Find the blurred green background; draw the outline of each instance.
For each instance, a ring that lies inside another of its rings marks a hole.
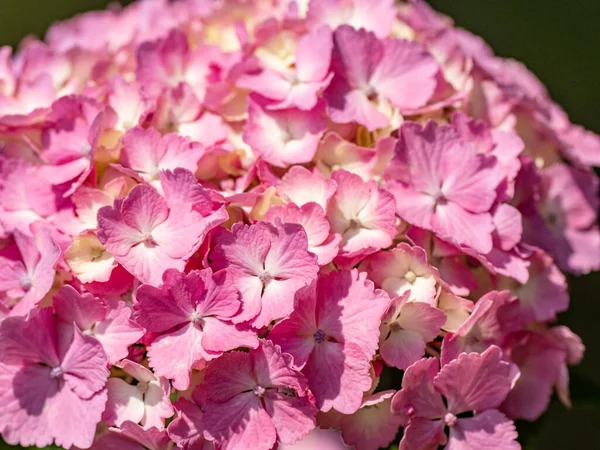
[[[575,123],[579,123],[596,132],[600,132],[600,28],[597,23],[600,16],[600,0],[429,0],[435,8],[453,17],[457,24],[484,38],[499,55],[521,60],[546,84],[554,99],[563,106]],[[547,413],[536,424],[519,424],[526,449],[545,450],[600,450],[600,311],[600,273],[570,279],[571,309],[560,317],[561,323],[568,325],[581,336],[587,347],[586,355],[581,365],[572,370],[574,408],[568,411],[554,401]],[[0,0],[0,44],[16,45],[27,34],[42,35],[50,23],[87,10],[102,8],[111,2],[104,0]],[[0,448],[12,448],[1,443]]]

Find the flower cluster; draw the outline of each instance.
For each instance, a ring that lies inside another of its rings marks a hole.
[[[26,39],[14,56],[10,47],[0,48],[0,435],[9,444],[105,449],[235,449],[380,448],[401,437],[400,449],[519,449],[514,419],[535,420],[544,412],[554,391],[569,406],[568,366],[580,362],[584,348],[579,338],[555,319],[569,304],[564,272],[581,274],[600,269],[600,233],[597,226],[598,181],[591,167],[600,164],[600,137],[571,123],[540,83],[521,63],[496,57],[486,44],[417,0],[394,5],[393,0],[144,0],[129,6],[84,14],[51,27],[44,41]]]

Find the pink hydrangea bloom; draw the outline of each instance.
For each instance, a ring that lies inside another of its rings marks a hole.
[[[164,429],[164,419],[173,416],[173,409],[169,398],[170,388],[168,380],[163,377],[157,377],[148,368],[129,360],[123,360],[115,366],[122,369],[124,373],[137,381],[134,386],[121,378],[113,377],[109,378],[107,383],[108,391],[108,401],[102,418],[110,425],[121,426],[126,420],[135,423],[140,423],[146,429],[154,427],[160,430]]]
[[[256,334],[246,326],[231,323],[241,307],[239,296],[231,277],[225,270],[213,274],[211,269],[196,270],[186,274],[170,268],[163,275],[163,284],[158,288],[148,285],[141,286],[136,293],[137,302],[134,307],[136,320],[149,331],[160,334],[150,345],[148,352],[150,365],[156,374],[173,380],[173,385],[176,389],[185,390],[189,387],[191,369],[201,368],[205,362],[216,358],[224,352],[239,347],[250,347],[255,348],[258,344]]]
[[[138,341],[144,335],[144,329],[137,323],[130,318],[131,310],[124,302],[111,299],[100,299],[88,293],[82,294],[78,292],[70,285],[64,285],[53,299],[53,304],[58,318],[67,323],[75,323],[83,333],[93,336],[100,342],[107,356],[109,364],[114,364],[126,357],[128,353],[128,347]]]
[[[123,166],[133,172],[132,176],[136,176],[149,183],[158,182],[161,170],[174,170],[178,168],[183,168],[192,172],[196,171],[198,161],[202,156],[204,151],[201,145],[197,143],[191,143],[187,138],[182,138],[175,134],[161,136],[159,132],[153,128],[144,129],[137,127],[128,131],[123,138],[123,149],[121,155]]]
[[[215,238],[215,248],[211,255],[212,264],[215,269],[227,268],[232,277],[234,285],[239,291],[242,304],[242,311],[232,320],[236,323],[249,320],[255,328],[259,328],[268,325],[272,320],[287,317],[294,308],[294,295],[301,288],[311,283],[316,276],[318,270],[317,257],[309,252],[306,233],[300,225],[291,223],[273,225],[265,221],[249,226],[238,223],[234,225],[231,232],[219,228]]]
[[[349,416],[333,411],[326,413],[327,419],[323,420],[329,426],[340,429],[344,442],[358,449],[375,450],[388,447],[391,442],[395,439],[402,421],[400,416],[391,413],[391,401],[395,391],[389,390],[365,396],[359,410]]]
[[[290,203],[284,206],[279,205],[273,206],[268,210],[264,217],[265,221],[276,222],[278,219],[285,223],[297,223],[301,225],[307,234],[308,250],[317,256],[319,265],[323,266],[331,262],[337,256],[342,238],[339,234],[331,232],[331,227],[326,217],[325,212],[320,205],[314,202],[310,202],[299,207],[294,203]]]
[[[567,364],[578,364],[583,356],[584,347],[581,342],[580,338],[565,327],[555,327],[537,332],[523,332],[516,335],[511,347],[511,358],[518,366],[520,375],[511,391],[502,405],[502,410],[513,419],[521,418],[532,421],[537,419],[548,407],[555,388],[560,398],[568,407],[570,403],[568,392],[568,375]]]
[[[337,184],[337,189],[328,207],[327,216],[333,232],[341,234],[342,238],[339,255],[340,259],[353,261],[383,248],[390,246],[396,233],[395,200],[389,192],[378,188],[375,181],[364,182],[360,177],[343,170],[338,170],[332,174],[332,178]]]
[[[542,200],[536,205],[538,212],[533,212],[528,208],[524,210],[525,222],[525,240],[545,250],[554,256],[558,265],[565,270],[577,273],[585,273],[600,268],[600,232],[596,224],[597,219],[598,201],[597,197],[598,179],[594,174],[584,170],[574,168],[558,163],[541,171],[541,188]]]
[[[417,108],[424,105],[432,95],[436,86],[435,76],[439,68],[432,56],[424,52],[418,45],[409,41],[389,38],[381,42],[374,34],[363,29],[358,31],[347,25],[342,25],[334,32],[334,46],[332,58],[332,67],[335,75],[324,94],[327,104],[327,111],[333,122],[342,123],[356,122],[371,130],[388,126],[393,107],[402,112]]]
[[[177,169],[173,172],[163,171],[160,175],[160,183],[164,196],[148,185],[137,185],[124,200],[115,200],[114,205],[101,208],[98,213],[98,238],[119,263],[143,282],[154,285],[160,284],[163,272],[170,268],[183,269],[187,260],[199,247],[204,237],[209,230],[226,220],[227,214],[223,207],[215,206],[206,190],[199,185],[191,173],[183,169]]]
[[[366,274],[354,270],[334,272],[319,277],[317,281],[297,294],[296,308],[289,318],[276,324],[268,337],[294,357],[294,364],[305,374],[320,409],[324,411],[333,409],[350,415],[360,407],[362,396],[371,386],[371,378],[369,374],[369,362],[377,350],[381,317],[389,305],[389,298],[383,291],[375,290],[372,282],[366,279]]]
[[[5,441],[10,444],[27,446],[34,445],[41,447],[55,443],[68,449],[74,445],[80,448],[89,448],[93,442],[96,426],[99,422],[107,400],[106,384],[108,375],[107,360],[101,345],[95,338],[82,334],[73,322],[63,325],[56,320],[50,307],[32,313],[28,318],[12,317],[0,321],[0,402],[3,406],[0,410],[0,430]]]
[[[319,104],[307,111],[294,108],[284,109],[275,111],[266,109],[266,106],[253,99],[249,98],[249,117],[243,132],[244,142],[249,145],[255,154],[274,166],[281,167],[286,167],[293,164],[309,163],[314,156],[320,139],[325,129],[325,121],[323,115],[323,105]]]
[[[498,347],[492,346],[482,354],[464,353],[440,370],[438,361],[432,358],[420,360],[408,368],[403,378],[402,389],[392,399],[392,410],[401,416],[406,424],[405,433],[400,445],[401,449],[423,449],[444,444],[446,449],[459,448],[477,450],[485,447],[501,449],[521,449],[516,440],[517,435],[513,422],[505,416],[497,409],[510,390],[509,365],[501,360],[502,352]],[[473,417],[460,418],[456,415],[470,411],[475,411]],[[449,437],[444,432],[445,426],[450,428]]]
[[[31,228],[33,233],[32,238],[17,231],[13,235],[19,257],[12,257],[0,256],[0,289],[1,297],[7,308],[11,308],[11,314],[25,316],[32,308],[36,307],[51,289],[56,272],[55,268],[59,260],[61,253],[60,249],[51,236],[49,229],[36,222]]]
[[[260,450],[269,450],[277,442],[291,444],[301,438],[314,428],[317,409],[311,401],[305,376],[293,368],[291,358],[269,341],[262,341],[258,348],[247,353],[237,352],[228,353],[208,365],[205,377],[203,407],[205,412],[204,417],[205,435],[215,440],[216,444],[225,449],[244,447]]]
[[[518,325],[519,320],[509,316],[510,303],[516,299],[507,291],[493,291],[487,293],[478,300],[471,314],[455,332],[448,333],[444,338],[440,361],[442,365],[446,364],[454,360],[462,353],[469,353],[473,352],[482,353],[492,345],[501,345],[507,331],[510,331],[505,319],[513,319],[513,325]]]
[[[249,89],[273,101],[267,108],[272,109],[295,108],[307,111],[313,109],[317,104],[319,95],[328,85],[333,75],[329,73],[332,45],[332,32],[328,26],[322,26],[311,31],[299,38],[297,43],[293,68],[283,67],[279,64],[264,62],[265,67],[260,73],[243,75],[237,82],[237,86]]]
[[[401,297],[396,297],[392,302],[389,309],[382,319],[380,334],[379,352],[384,362],[389,365],[401,369],[405,369],[417,361],[423,356],[427,342],[431,341],[440,333],[440,329],[446,323],[446,314],[442,311],[425,302],[411,301],[408,292]]]
[[[277,185],[276,188],[277,194],[286,200],[300,207],[310,202],[317,202],[325,211],[331,198],[336,191],[337,183],[331,179],[327,179],[318,171],[311,172],[302,166],[292,166]]]
[[[360,267],[367,272],[370,278],[380,288],[386,291],[390,297],[402,296],[405,292],[409,292],[408,300],[422,302],[434,305],[438,294],[438,276],[435,269],[428,265],[427,255],[423,249],[417,246],[413,247],[401,242],[397,247],[385,252],[379,252],[364,260]]]
[[[451,127],[438,125],[430,120],[424,127],[415,123],[405,123],[402,127],[389,177],[390,181],[387,187],[396,197],[397,211],[400,217],[417,226],[431,230],[448,240],[470,247],[484,255],[492,250],[492,234],[494,226],[490,210],[496,198],[497,176],[495,170],[495,158],[477,154],[472,145],[462,140]]]

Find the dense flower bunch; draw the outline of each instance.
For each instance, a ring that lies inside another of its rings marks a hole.
[[[572,123],[521,63],[496,57],[486,44],[418,1],[394,5],[393,0],[156,0],[86,14],[52,26],[43,42],[28,38],[13,56],[9,47],[0,48],[0,432],[10,444],[106,449],[241,449],[376,448],[388,446],[403,431],[400,449],[519,449],[513,419],[535,420],[547,409],[553,390],[569,406],[568,365],[577,364],[584,351],[579,337],[554,321],[569,303],[564,272],[582,274],[600,268],[600,234],[596,224],[598,181],[590,167],[600,164],[600,138]]]

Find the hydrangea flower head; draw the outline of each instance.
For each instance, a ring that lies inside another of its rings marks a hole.
[[[519,449],[514,420],[538,420],[555,395],[570,407],[569,367],[580,362],[586,347],[572,330],[557,323],[570,304],[567,274],[583,274],[600,269],[599,182],[593,167],[600,164],[600,137],[571,122],[540,81],[522,63],[497,57],[483,40],[458,27],[420,0],[140,0],[127,6],[86,13],[51,26],[44,41],[28,38],[16,49],[0,47],[0,440],[12,444],[103,450],[372,449],[397,445],[402,449]]]

